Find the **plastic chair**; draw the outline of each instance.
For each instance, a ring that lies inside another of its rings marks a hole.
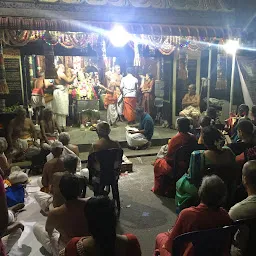
[[[172,174],[174,179],[177,181],[180,178],[186,173],[189,167],[190,157],[192,152],[196,150],[198,146],[196,142],[190,144],[182,146],[175,152],[173,168]]]
[[[255,254],[256,235],[256,218],[250,218],[246,219],[243,219],[235,221],[235,224],[240,226],[245,225],[249,228],[249,238],[247,242],[247,247],[245,253],[244,251],[244,255],[249,256],[254,256]]]
[[[226,255],[225,252],[228,253],[230,250],[232,240],[235,233],[238,229],[240,225],[230,225],[232,226],[227,226],[219,228],[209,229],[207,230],[195,231],[183,234],[175,238],[173,242],[172,256],[178,256],[183,255],[184,251],[184,245],[189,243],[193,244],[194,255],[199,256],[203,256],[208,255],[206,256]]]
[[[175,153],[174,159],[173,163],[167,163],[171,166],[173,166],[172,172],[170,174],[163,176],[162,181],[162,187],[169,187],[168,195],[166,196],[173,198],[175,197],[176,191],[176,184],[177,180],[183,176],[187,171],[189,167],[190,157],[191,153],[198,148],[196,142],[189,145],[185,145],[180,147]]]
[[[118,181],[122,163],[123,151],[122,149],[108,149],[90,154],[88,158],[89,180],[93,185],[94,195],[102,195],[106,194],[105,188],[107,187],[108,194],[111,186],[113,198],[115,200],[117,209],[118,216],[119,216],[121,207],[120,204],[119,190],[118,185]],[[92,172],[93,168],[98,162],[99,166],[99,172],[96,171],[94,177]]]

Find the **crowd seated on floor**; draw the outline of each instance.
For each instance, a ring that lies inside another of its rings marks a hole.
[[[6,255],[22,234],[24,226],[16,220],[16,216],[24,207],[24,188],[28,179],[28,175],[20,170],[12,169],[14,159],[30,159],[43,150],[44,163],[42,167],[42,176],[38,181],[41,191],[34,196],[40,207],[42,213],[47,216],[45,225],[36,224],[33,229],[35,237],[51,255],[120,255],[124,256],[141,255],[140,243],[134,234],[118,235],[116,229],[118,216],[116,210],[116,203],[108,198],[108,190],[104,195],[85,198],[85,184],[81,169],[78,147],[70,143],[69,133],[60,133],[51,112],[44,110],[44,119],[41,123],[41,134],[38,135],[32,122],[26,118],[26,112],[22,109],[18,109],[16,118],[11,121],[7,141],[0,137],[0,233],[1,237],[0,248],[0,255]],[[154,186],[152,190],[156,195],[174,197],[178,216],[173,228],[168,232],[157,235],[156,239],[154,255],[171,256],[175,240],[178,236],[189,232],[206,230],[233,225],[237,225],[237,231],[234,237],[229,234],[222,255],[249,255],[248,251],[251,234],[250,226],[240,220],[256,218],[256,170],[255,129],[254,124],[249,118],[249,107],[243,104],[239,108],[239,113],[235,120],[235,125],[229,120],[225,131],[220,130],[216,123],[217,117],[212,109],[206,111],[206,116],[200,118],[200,125],[199,134],[191,134],[191,123],[188,118],[182,117],[177,120],[178,133],[163,148],[154,164]],[[121,150],[120,144],[110,138],[110,125],[105,122],[101,122],[95,127],[99,139],[91,145],[90,155],[111,149]],[[150,119],[142,109],[137,109],[140,115],[141,125],[138,131],[150,141],[153,134]],[[90,176],[101,178],[101,170],[98,158],[92,158],[88,165]],[[194,249],[191,243],[186,243],[182,248],[181,254],[188,255],[194,255]],[[14,187],[20,191],[21,198],[12,201],[10,195]],[[237,138],[231,143],[227,142],[225,135]],[[115,181],[118,183],[118,173]],[[38,148],[44,144],[45,148]],[[252,112],[256,110],[254,105]],[[41,142],[36,139],[41,138]]]

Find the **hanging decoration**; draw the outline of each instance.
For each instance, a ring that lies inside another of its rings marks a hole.
[[[166,38],[162,44],[159,48],[160,53],[164,55],[169,55],[174,51],[176,47],[173,44],[172,46],[171,37],[170,36],[166,37]]]
[[[96,51],[98,51],[98,37],[103,37],[95,33],[73,32],[48,31],[42,30],[6,30],[0,30],[0,40],[5,44],[15,46],[23,46],[30,42],[38,40],[44,40],[49,46],[53,46],[60,45],[65,48],[70,49],[76,48],[77,49],[87,49],[91,48]],[[160,53],[164,55],[170,55],[176,48],[182,49],[186,49],[189,51],[201,51],[207,48],[208,42],[212,42],[216,40],[216,38],[199,37],[187,36],[175,36],[153,35],[148,35],[143,34],[139,35],[132,35],[133,37],[129,44],[134,50],[136,61],[137,63],[139,61],[138,57],[140,54],[140,49],[142,44],[147,49],[149,56],[153,56],[158,49]],[[105,37],[105,48],[108,41]]]

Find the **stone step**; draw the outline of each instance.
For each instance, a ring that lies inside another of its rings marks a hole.
[[[140,157],[151,156],[156,156],[160,149],[161,146],[152,146],[148,149],[144,150],[132,150],[127,148],[123,148],[124,152],[124,154],[127,158],[131,159],[132,158]],[[83,163],[86,163],[88,158],[89,152],[82,152],[81,154],[80,152],[80,157]]]

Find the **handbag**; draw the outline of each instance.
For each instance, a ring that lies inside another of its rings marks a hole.
[[[11,207],[19,203],[24,203],[25,193],[25,191],[23,185],[19,184],[15,184],[17,185],[12,185],[12,186],[7,188],[6,190],[6,194],[7,206],[10,207]]]

